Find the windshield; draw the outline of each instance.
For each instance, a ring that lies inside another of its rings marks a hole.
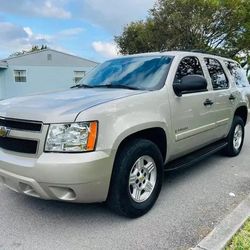
[[[79,86],[92,87],[112,87],[116,88],[121,87],[133,89],[149,90],[160,89],[164,84],[168,72],[172,57],[159,55],[160,56],[149,56],[131,57],[127,57],[116,59],[110,60],[103,63],[98,66],[79,82]]]

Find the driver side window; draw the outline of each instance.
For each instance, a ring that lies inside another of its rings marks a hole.
[[[201,65],[198,58],[196,57],[186,57],[182,59],[178,67],[177,72],[175,78],[175,83],[180,83],[183,77],[187,76],[188,75],[197,75],[204,76],[201,66]]]

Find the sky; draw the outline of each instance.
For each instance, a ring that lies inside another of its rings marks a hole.
[[[132,21],[143,19],[147,16],[149,8],[152,8],[156,0],[0,0],[0,58],[2,59],[7,57],[11,54],[18,51],[30,49],[32,45],[39,45],[46,44],[50,48],[73,54],[99,62],[115,57],[118,52],[117,48],[113,40],[115,35],[121,34],[124,26]]]

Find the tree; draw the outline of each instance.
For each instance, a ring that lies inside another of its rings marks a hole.
[[[42,45],[41,47],[38,45],[33,45],[31,49],[27,50],[23,50],[18,52],[16,52],[10,55],[9,57],[13,57],[26,54],[34,52],[39,51],[46,49],[48,49],[47,45]]]
[[[245,56],[245,61],[249,60],[250,40],[250,7],[249,0],[159,0],[150,11],[146,21],[141,21],[133,22],[125,27],[121,35],[114,37],[121,54],[130,54],[144,52],[167,50],[192,50],[197,49],[230,57],[234,57],[240,54]]]

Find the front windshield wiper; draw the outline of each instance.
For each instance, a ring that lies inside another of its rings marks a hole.
[[[72,88],[70,89],[77,88],[93,88],[94,86],[83,84],[78,84],[76,85],[75,85],[69,88]]]
[[[119,84],[115,84],[109,83],[111,84],[96,85],[91,86],[94,88],[121,88],[133,90],[145,90],[137,87],[127,85]]]
[[[137,87],[126,85],[120,84],[116,84],[108,83],[110,84],[95,85],[79,84],[71,87],[72,89],[75,88],[121,88],[133,90],[144,90],[146,89],[142,89]]]
[[[121,88],[133,90],[143,90],[137,87],[127,85],[117,84],[111,84],[106,86],[109,88]]]

